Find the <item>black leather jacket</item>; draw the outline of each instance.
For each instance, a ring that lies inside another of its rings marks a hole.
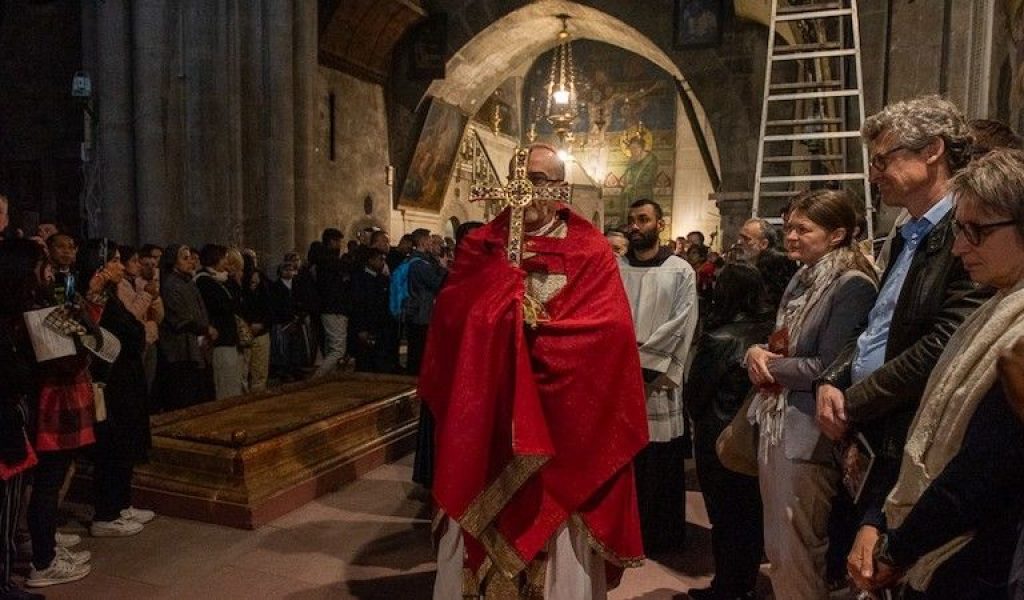
[[[692,419],[700,420],[712,411],[717,418],[727,422],[731,420],[744,401],[752,385],[742,363],[746,350],[752,345],[765,342],[773,329],[774,323],[770,314],[757,317],[740,315],[734,321],[714,328],[704,333],[700,339],[697,352],[691,367],[689,380],[686,385],[684,398]]]
[[[951,222],[953,215],[951,210],[928,234],[916,251],[895,307],[888,338],[885,361],[881,367],[861,382],[851,385],[851,365],[856,353],[856,340],[852,341],[816,383],[826,382],[845,390],[847,415],[853,426],[864,432],[882,454],[899,461],[909,427],[917,410],[930,374],[951,335],[973,311],[992,295],[993,289],[979,287],[971,281],[960,259],[951,253],[954,236]],[[892,248],[892,257],[898,256],[904,245],[903,236],[896,234]],[[890,271],[882,281],[883,287]]]

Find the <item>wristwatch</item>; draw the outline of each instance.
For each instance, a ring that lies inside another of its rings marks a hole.
[[[873,557],[874,561],[881,563],[894,568],[899,568],[900,566],[890,553],[890,539],[888,533],[882,533],[879,537],[873,550]]]

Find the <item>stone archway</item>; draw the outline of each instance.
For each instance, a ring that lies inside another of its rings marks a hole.
[[[650,58],[671,73],[678,73],[695,100],[706,109],[704,124],[717,143],[720,184],[717,191],[725,196],[745,196],[752,189],[757,149],[767,32],[763,22],[765,0],[734,0],[722,25],[722,42],[717,47],[680,49],[673,47],[673,0],[646,0],[642,3],[617,0],[585,0],[577,3],[564,0],[437,0],[431,4],[431,13],[447,13],[449,48],[456,49],[448,63],[446,77],[451,80],[462,67],[480,63],[475,76],[485,78],[504,72],[512,62],[507,51],[529,46],[534,57],[553,45],[558,22],[554,15],[563,12],[574,16],[574,25],[590,31],[582,35],[578,29],[572,35],[613,43]],[[433,93],[443,93],[443,81],[429,84],[406,80],[408,38],[397,47],[392,66],[392,85],[388,98],[389,150],[400,181],[404,180],[428,104],[422,101]],[[494,28],[506,26],[527,15],[534,15],[537,27],[515,30],[518,37],[494,36],[494,46],[473,49],[472,42]],[[471,101],[489,87],[493,89],[497,82],[469,77],[459,80],[468,84],[467,91],[449,96],[468,113],[473,113]],[[732,214],[749,211],[749,201],[719,203],[719,207],[730,224],[734,219]],[[633,33],[645,41],[623,39],[625,30]],[[581,23],[594,16],[590,25]]]
[[[438,0],[436,10],[449,13],[449,48],[459,48],[449,61],[447,81],[466,63],[480,65],[474,71],[480,87],[493,90],[498,82],[490,80],[511,65],[511,52],[535,56],[553,46],[559,23],[553,16],[562,12],[574,17],[569,26],[574,36],[612,43],[648,58],[686,83],[694,99],[706,109],[708,128],[717,142],[721,182],[720,191],[749,191],[752,185],[760,114],[767,32],[755,8],[758,0],[745,0],[743,10],[731,11],[723,23],[723,41],[717,48],[675,49],[672,40],[673,0],[650,0],[642,3],[617,0],[590,0],[584,3],[561,0]],[[493,45],[470,45],[478,37],[505,27],[514,27],[503,36],[495,36]],[[473,92],[466,92],[459,106],[474,99],[478,86],[467,79]],[[440,90],[441,82],[430,85],[431,95]],[[530,28],[514,26],[521,21],[530,21]]]
[[[728,175],[731,167],[742,166],[741,173],[723,181],[721,185],[746,190],[753,172],[746,168],[753,161],[747,154],[756,151],[756,124],[751,124],[745,110],[722,111],[722,107],[737,104],[738,98],[722,91],[722,86],[713,86],[714,113],[704,113],[701,101],[677,63],[686,61],[671,56],[647,35],[616,17],[595,7],[565,0],[543,0],[522,6],[480,7],[488,14],[505,13],[468,39],[449,61],[445,79],[434,81],[418,101],[419,106],[426,106],[432,98],[457,107],[464,113],[472,115],[509,73],[519,71],[556,44],[560,22],[552,16],[563,13],[571,16],[569,28],[574,40],[587,39],[608,43],[643,57],[667,73],[687,95],[691,105],[696,105],[699,113],[698,126],[709,143],[715,172]],[[709,210],[701,202],[714,188],[702,188],[699,195],[681,203],[689,208],[679,211],[680,227],[715,227],[717,210]],[[744,137],[741,126],[754,127],[754,145],[714,143],[720,129],[728,136]],[[684,181],[705,176],[705,170],[698,166],[695,170],[677,171],[676,176],[685,175]],[[696,147],[692,134],[687,132],[677,141]],[[691,162],[703,164],[698,154]],[[729,127],[715,127],[718,121]],[[723,152],[722,160],[718,160],[718,152]],[[687,197],[698,191],[691,189]],[[477,5],[488,0],[477,0]]]

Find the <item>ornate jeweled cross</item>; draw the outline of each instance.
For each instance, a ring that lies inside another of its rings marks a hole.
[[[524,211],[536,197],[553,201],[568,202],[570,197],[570,187],[564,184],[558,185],[534,186],[529,178],[527,169],[529,149],[520,147],[515,151],[512,175],[505,187],[497,186],[473,186],[471,190],[472,200],[494,200],[511,207],[508,245],[507,252],[508,260],[517,266],[521,264],[524,233]]]

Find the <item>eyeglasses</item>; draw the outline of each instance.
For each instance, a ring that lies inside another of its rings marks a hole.
[[[884,172],[888,166],[890,156],[899,151],[905,150],[909,150],[911,149],[903,145],[897,145],[887,151],[877,154],[870,159],[869,162],[870,167],[879,172]]]
[[[953,219],[951,224],[956,235],[962,235],[969,244],[973,246],[979,246],[988,233],[998,228],[1017,224],[1016,220],[1007,220],[993,223],[979,224],[968,222],[963,222]]]

